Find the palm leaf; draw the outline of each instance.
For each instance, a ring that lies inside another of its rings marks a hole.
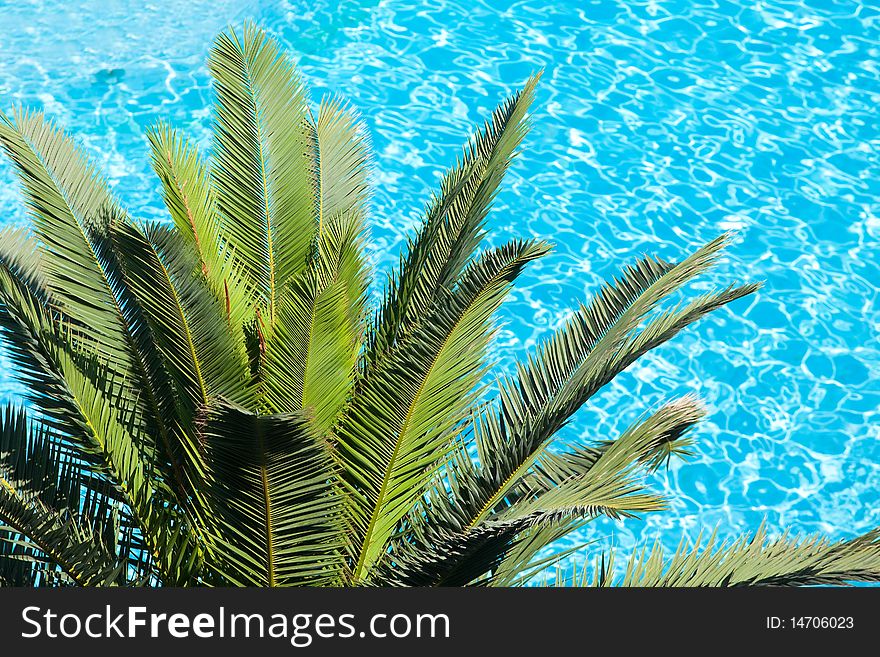
[[[325,98],[321,103],[315,125],[315,150],[318,205],[318,233],[320,237],[326,224],[337,216],[354,216],[356,224],[355,233],[360,233],[365,218],[368,195],[367,179],[369,160],[368,138],[364,127],[348,105],[338,98]]]
[[[342,530],[339,495],[331,484],[332,468],[329,453],[302,413],[267,416],[257,416],[243,409],[224,403],[218,403],[210,409],[204,423],[204,439],[211,468],[211,485],[208,492],[217,518],[217,534],[213,548],[219,560],[213,567],[232,584],[257,586],[318,585],[339,581],[343,564],[341,556]]]
[[[23,410],[7,407],[0,415],[0,520],[15,532],[27,537],[27,543],[15,539],[8,529],[0,533],[0,540],[7,545],[0,549],[5,559],[14,558],[34,564],[43,554],[43,569],[36,576],[50,577],[48,571],[57,568],[77,584],[104,584],[117,578],[120,572],[116,559],[105,543],[80,516],[80,498],[82,475],[77,461],[51,440],[45,429],[30,424]]]
[[[53,561],[41,553],[35,545],[27,542],[25,537],[11,528],[0,525],[0,587],[59,587],[76,585],[74,580]]]
[[[157,397],[153,402],[160,419],[161,455],[158,465],[169,464],[163,476],[176,495],[178,504],[188,508],[201,525],[205,526],[203,493],[205,466],[196,428],[197,418],[213,394],[219,394],[217,383],[207,379],[217,367],[204,364],[204,358],[226,357],[218,362],[229,367],[234,358],[216,351],[220,344],[212,334],[231,329],[223,320],[218,300],[209,293],[207,284],[199,285],[197,279],[205,279],[202,271],[186,271],[187,261],[184,257],[183,271],[175,272],[183,277],[187,290],[195,289],[201,293],[195,301],[183,298],[172,279],[172,274],[162,261],[154,247],[140,230],[128,223],[113,223],[109,228],[110,237],[108,249],[113,252],[121,297],[140,338],[141,352],[149,355],[148,361]],[[213,321],[215,330],[207,339],[194,328],[190,306],[195,305],[214,310]],[[239,370],[240,386],[244,388],[247,372],[246,361],[242,358]],[[190,245],[177,243],[185,253]],[[221,387],[222,392],[234,392]]]
[[[360,220],[349,211],[325,225],[318,243],[316,258],[306,271],[295,279],[282,294],[274,332],[267,342],[262,378],[267,403],[272,412],[290,412],[301,409],[310,409],[310,413],[320,430],[326,432],[335,424],[348,397],[355,378],[357,358],[362,342],[364,307],[367,283],[361,249]]]
[[[414,241],[410,242],[386,293],[379,313],[371,330],[365,355],[365,364],[372,365],[393,346],[398,338],[424,319],[438,297],[453,286],[482,239],[482,224],[517,148],[528,130],[526,113],[534,97],[534,90],[541,75],[530,78],[521,90],[496,109],[491,120],[476,132],[456,164],[443,178],[440,194],[434,197],[428,207],[425,219]]]
[[[710,267],[729,238],[725,236],[709,243],[680,263],[668,269],[662,265],[656,271],[662,275],[646,277],[645,282],[655,279],[633,297],[628,296],[617,310],[605,313],[614,318],[594,344],[568,349],[575,359],[559,356],[558,361],[562,364],[555,377],[541,373],[546,367],[533,359],[520,371],[516,380],[501,382],[497,412],[483,416],[476,426],[477,441],[485,460],[481,468],[470,473],[474,487],[485,494],[482,506],[475,508],[471,499],[466,523],[472,526],[491,512],[530,469],[548,441],[585,402],[645,352],[648,344],[656,346],[711,310],[755,291],[758,286],[751,285],[730,289],[703,301],[698,310],[689,311],[686,317],[676,313],[675,320],[663,321],[664,330],[656,332],[657,322],[651,323],[640,333],[633,334],[658,302]],[[575,332],[568,335],[577,340]]]
[[[533,561],[544,548],[598,516],[605,515],[615,519],[633,517],[641,513],[661,511],[666,507],[663,499],[645,492],[641,479],[657,465],[657,454],[667,454],[685,440],[685,433],[702,417],[703,411],[694,398],[686,397],[664,405],[651,415],[636,422],[615,440],[603,442],[601,448],[582,456],[584,450],[560,455],[545,453],[515,491],[504,500],[504,505],[479,525],[528,517],[551,517],[556,514],[565,521],[531,523],[525,533],[499,555],[490,583],[503,586],[522,581],[522,574],[534,566]],[[433,511],[446,492],[438,491],[428,504],[428,512],[413,520],[412,534],[419,536],[423,551],[429,551],[439,531],[466,534],[468,530],[457,525],[455,519],[442,525]],[[469,461],[464,455],[450,462],[450,479],[459,479],[460,463]],[[450,555],[443,560],[449,569],[461,567]],[[453,489],[453,498],[460,497],[461,489]]]
[[[311,409],[316,426],[326,432],[334,425],[354,381],[359,343],[348,319],[350,302],[345,285],[338,281],[327,284],[317,282],[313,274],[291,284],[288,292],[282,296],[275,332],[267,350],[265,377],[271,408],[285,413],[300,409]]]
[[[821,537],[802,538],[785,535],[775,539],[769,539],[763,523],[753,536],[745,535],[729,543],[718,539],[714,531],[703,546],[700,536],[692,547],[683,539],[675,553],[668,561],[659,542],[649,551],[637,551],[629,560],[619,585],[644,587],[751,586],[838,586],[853,582],[880,582],[880,534],[876,530],[856,538],[833,543]]]
[[[60,438],[95,475],[113,482],[118,497],[124,501],[141,529],[148,548],[169,582],[188,575],[190,568],[197,568],[201,551],[193,547],[188,524],[164,505],[168,502],[168,490],[154,486],[148,478],[151,460],[133,437],[144,438],[144,433],[138,429],[135,402],[123,393],[127,389],[114,381],[114,373],[91,352],[84,352],[78,347],[75,332],[58,324],[39,302],[28,294],[26,288],[0,276],[0,324],[12,348],[11,355],[18,368],[19,379],[28,386],[29,398],[41,411],[48,426],[59,432]],[[184,553],[191,561],[182,565],[177,562]]]
[[[675,454],[687,454],[687,448],[691,443],[688,433],[705,415],[705,411],[696,398],[690,395],[666,403],[649,416],[640,420],[628,429],[617,440],[600,442],[598,446],[579,447],[562,453],[544,452],[536,462],[532,471],[522,479],[522,487],[504,501],[509,507],[517,507],[526,500],[536,500],[576,481],[593,480],[600,484],[613,471],[625,466],[640,466],[650,473]]]
[[[463,586],[471,584],[488,585],[493,583],[492,575],[486,576],[499,566],[504,556],[515,549],[522,536],[528,536],[531,529],[569,523],[572,519],[593,514],[593,509],[574,506],[569,508],[559,508],[549,512],[539,512],[512,519],[487,521],[470,530],[457,532],[445,530],[433,531],[429,544],[417,539],[399,544],[377,571],[376,579],[390,586]]]
[[[98,173],[69,137],[38,114],[19,112],[12,118],[0,116],[0,141],[12,161],[21,180],[26,201],[34,220],[34,237],[38,246],[38,255],[30,255],[32,262],[40,261],[39,279],[44,281],[49,297],[31,283],[34,274],[20,268],[11,272],[43,302],[51,300],[54,310],[62,314],[65,320],[76,325],[78,339],[101,357],[113,373],[112,380],[121,387],[114,394],[125,398],[133,411],[135,424],[147,426],[151,420],[142,416],[152,412],[152,422],[159,422],[155,406],[149,403],[156,395],[148,370],[147,356],[139,351],[134,329],[116,292],[106,250],[102,250],[108,217],[113,216],[123,222],[127,220]],[[144,453],[150,456],[153,448],[145,444]],[[147,399],[147,409],[140,403]]]
[[[452,439],[461,419],[480,394],[479,384],[485,372],[483,356],[491,334],[489,320],[524,265],[548,252],[543,242],[514,242],[496,251],[489,251],[462,276],[461,286],[443,302],[437,304],[431,317],[406,341],[397,346],[380,367],[360,382],[339,432],[339,453],[354,490],[351,507],[355,536],[355,578],[364,577],[381,555],[398,522],[409,512],[435,474],[435,465],[443,462],[454,444]]]
[[[17,112],[14,119],[0,115],[0,140],[22,182],[23,191],[34,222],[34,233],[43,248],[42,269],[54,299],[65,314],[80,321],[93,339],[94,347],[119,366],[118,371],[131,371],[133,366],[127,330],[90,236],[103,215],[117,207],[101,177],[67,136],[37,113]]]
[[[694,424],[703,414],[690,398],[685,398],[666,404],[653,414],[630,427],[617,439],[608,444],[597,460],[582,472],[576,470],[559,480],[555,480],[564,470],[556,469],[553,479],[536,476],[524,478],[524,483],[529,487],[526,492],[513,500],[506,500],[508,506],[494,513],[493,518],[504,519],[526,515],[535,511],[549,511],[559,507],[565,508],[576,506],[596,508],[596,515],[603,514],[613,518],[630,517],[641,512],[659,511],[665,508],[663,500],[646,493],[637,478],[648,470],[656,454],[669,443],[670,437],[680,435]],[[545,464],[542,475],[548,469]]]
[[[212,293],[205,278],[195,265],[195,252],[178,239],[176,232],[159,225],[148,225],[143,231],[119,226],[115,232],[126,258],[127,270],[142,303],[148,304],[148,316],[173,371],[187,384],[193,408],[197,409],[211,399],[222,397],[250,407],[255,405],[254,393],[250,386],[248,359],[240,327],[232,326],[226,320],[227,314],[222,302]]]
[[[161,123],[147,131],[152,151],[152,164],[163,185],[163,197],[181,240],[187,243],[197,255],[196,262],[215,295],[229,308],[228,319],[231,325],[238,327],[252,311],[253,297],[235,266],[236,261],[221,232],[215,191],[212,185],[208,166],[195,146],[166,124]]]
[[[211,168],[220,220],[221,234],[232,250],[250,287],[254,289],[272,327],[274,322],[278,295],[285,285],[304,269],[315,230],[315,191],[314,172],[303,163],[309,158],[310,131],[307,122],[306,89],[288,56],[260,30],[249,24],[240,36],[233,29],[217,37],[208,61],[216,92],[215,139]]]
[[[21,281],[30,291],[35,296],[48,303],[49,295],[46,278],[43,269],[42,257],[37,240],[25,229],[13,227],[5,227],[0,232],[0,267],[6,271],[7,275]]]

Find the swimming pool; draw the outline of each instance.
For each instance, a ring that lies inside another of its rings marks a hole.
[[[681,536],[718,525],[722,536],[757,527],[765,515],[771,528],[824,532],[839,539],[880,524],[880,341],[880,255],[880,134],[876,109],[880,101],[880,3],[822,1],[744,3],[715,0],[620,2],[353,1],[243,2],[191,0],[141,5],[115,0],[83,3],[59,14],[48,1],[0,2],[0,107],[20,103],[43,108],[78,135],[135,214],[153,220],[164,210],[148,162],[143,129],[160,116],[206,141],[210,95],[204,61],[212,37],[227,25],[251,17],[282,38],[298,56],[315,98],[336,90],[357,104],[372,132],[374,155],[373,256],[384,269],[392,264],[442,170],[451,163],[472,125],[537,68],[546,68],[526,149],[514,165],[490,219],[494,243],[518,234],[546,237],[556,243],[555,253],[526,272],[507,306],[497,356],[503,366],[537,342],[580,300],[625,262],[648,250],[671,259],[726,230],[740,230],[740,240],[709,280],[721,284],[734,277],[767,281],[758,296],[724,309],[633,366],[576,418],[563,438],[607,438],[665,398],[695,390],[708,402],[710,415],[698,431],[698,457],[656,475],[656,486],[672,498],[672,510],[637,521],[595,523],[588,534],[624,547],[660,536],[673,549]],[[7,224],[27,221],[5,161],[0,164],[0,209]],[[20,393],[0,362],[0,400],[15,399]]]

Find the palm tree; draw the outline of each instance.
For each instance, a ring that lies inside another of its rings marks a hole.
[[[522,585],[568,551],[544,558],[546,547],[599,516],[623,518],[664,509],[664,500],[646,489],[645,476],[672,457],[689,453],[690,430],[705,412],[690,396],[664,404],[612,440],[561,448],[550,441],[580,407],[635,360],[712,311],[758,290],[757,283],[727,287],[663,309],[659,305],[713,265],[730,236],[720,236],[676,264],[648,256],[621,270],[508,376],[489,382],[487,352],[494,333],[493,316],[525,265],[549,253],[549,244],[530,238],[482,249],[486,213],[527,128],[527,113],[539,76],[534,76],[478,129],[428,205],[424,220],[388,281],[379,307],[371,309],[366,244],[368,141],[362,125],[344,101],[325,98],[313,116],[304,84],[287,55],[264,33],[251,25],[219,36],[208,58],[216,95],[213,148],[208,159],[167,124],[148,131],[153,163],[172,223],[145,224],[132,218],[69,136],[38,113],[22,110],[0,120],[0,140],[19,177],[33,229],[6,229],[0,241],[0,326],[19,381],[27,388],[27,408],[10,406],[0,414],[0,578],[11,585]],[[660,549],[634,556],[625,584],[808,584],[880,579],[880,546],[875,533],[837,544],[784,537],[772,543],[761,533],[728,546],[682,548],[666,566]],[[616,583],[605,558],[585,583]]]

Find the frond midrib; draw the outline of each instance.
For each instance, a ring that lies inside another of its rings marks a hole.
[[[265,147],[261,117],[263,113],[261,109],[255,84],[255,78],[249,57],[242,44],[242,62],[244,70],[244,74],[241,81],[246,90],[247,96],[251,102],[254,113],[254,125],[258,148],[258,164],[260,173],[266,229],[266,236],[269,276],[269,285],[268,298],[270,326],[274,326],[275,318],[276,275],[273,239],[273,228],[270,210],[270,196],[267,175],[267,162],[264,151]]]
[[[276,561],[273,518],[272,497],[268,473],[268,465],[266,461],[266,451],[264,431],[261,425],[256,424],[258,447],[261,456],[260,473],[265,512],[264,527],[268,560],[267,569],[268,587],[277,587],[276,574]]]

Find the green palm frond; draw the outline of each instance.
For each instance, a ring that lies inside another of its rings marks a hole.
[[[593,341],[591,332],[573,330],[580,320],[572,322],[537,352],[555,353],[557,366],[552,371],[548,367],[554,358],[532,358],[522,367],[515,380],[502,380],[496,409],[479,417],[475,428],[476,440],[482,460],[480,468],[471,464],[466,475],[479,494],[456,507],[465,526],[472,526],[489,515],[524,475],[530,470],[548,442],[584,403],[645,352],[643,348],[648,341],[656,347],[675,333],[671,330],[655,331],[659,320],[665,328],[669,321],[656,319],[639,332],[638,328],[661,300],[710,267],[729,238],[724,237],[712,241],[679,264],[669,267],[657,260],[651,266],[656,273],[642,279],[647,286],[635,286],[636,294],[617,297],[599,295],[594,303],[578,312],[582,319],[595,307],[600,315],[612,318],[605,331]],[[731,289],[713,298],[712,303],[717,307],[754,291],[757,287],[751,285]],[[689,312],[685,319],[676,313],[678,329],[702,317],[706,313]]]
[[[618,439],[610,441],[599,441],[596,445],[578,446],[558,453],[547,451],[543,452],[528,475],[523,477],[521,487],[506,499],[507,503],[517,505],[523,500],[541,496],[582,478],[602,480],[611,471],[626,463],[639,466],[650,472],[669,460],[673,455],[686,456],[691,442],[689,432],[705,415],[705,411],[696,396],[689,395],[665,404],[656,411],[627,429]]]
[[[221,392],[232,394],[247,389],[247,362],[240,345],[237,374],[235,370],[236,359],[221,351],[225,342],[217,336],[226,336],[225,346],[234,354],[235,344],[229,325],[225,322],[218,299],[210,293],[202,271],[186,271],[196,257],[190,245],[168,240],[174,251],[191,252],[194,258],[178,257],[169,270],[147,237],[131,223],[110,223],[109,228],[108,248],[113,254],[119,295],[137,330],[142,353],[146,354],[156,396],[150,401],[158,418],[159,448],[154,477],[161,476],[176,497],[178,503],[192,512],[192,516],[202,528],[207,524],[202,489],[205,483],[205,464],[197,433],[197,419],[211,397]],[[175,284],[172,271],[183,280],[182,293]],[[213,329],[204,336],[204,326]]]
[[[631,345],[644,340],[644,335],[655,337],[654,327],[670,323],[662,317],[631,337],[656,303],[710,266],[725,241],[719,238],[677,266],[654,259],[646,259],[626,271],[620,280],[604,287],[590,305],[584,307],[522,367],[514,381],[502,381],[497,411],[491,410],[475,418],[474,432],[480,458],[479,465],[466,456],[452,460],[451,495],[439,494],[433,496],[424,517],[414,516],[413,523],[461,529],[476,526],[504,507],[509,496],[536,467],[547,443],[585,401],[633,361],[632,355],[641,353]],[[731,300],[752,290],[747,287],[724,292],[720,298],[713,297],[713,302]],[[565,533],[558,528],[555,533],[546,533],[549,540]],[[689,312],[686,318],[692,321],[703,315]],[[649,497],[645,505],[654,506]]]
[[[114,482],[113,496],[125,503],[135,518],[153,557],[170,559],[192,541],[186,522],[164,508],[168,493],[164,482],[152,482],[148,477],[153,456],[154,444],[145,439],[149,435],[139,429],[136,401],[125,395],[125,386],[116,385],[115,374],[94,355],[77,346],[76,335],[53,319],[36,299],[30,297],[23,286],[18,286],[0,276],[0,325],[12,348],[11,357],[19,366],[19,376],[28,387],[30,400],[42,412],[46,425],[58,432],[58,440],[71,449],[77,458],[87,464],[97,477]],[[195,560],[201,552],[191,544],[186,551]],[[185,573],[166,571],[162,573],[171,581]],[[172,562],[158,565],[171,568]]]
[[[644,587],[725,587],[748,586],[838,586],[853,582],[880,582],[880,535],[876,530],[855,538],[836,542],[817,536],[802,537],[785,534],[775,538],[770,538],[763,523],[754,534],[745,534],[733,540],[721,540],[716,529],[705,539],[701,533],[692,544],[683,537],[675,553],[668,557],[659,541],[650,549],[638,550],[629,557],[622,572],[615,574],[615,555],[613,551],[602,555],[591,569],[587,564],[572,576],[560,572],[556,578],[557,585]]]
[[[62,583],[68,581],[83,585],[114,583],[119,575],[113,544],[109,546],[82,516],[82,508],[89,505],[81,498],[83,473],[75,458],[50,438],[45,429],[29,422],[23,410],[6,407],[0,414],[0,522],[7,527],[0,527],[0,561],[16,560],[20,568],[5,567],[8,574],[17,571],[16,577],[34,576]],[[43,566],[35,570],[30,566],[37,563]],[[106,503],[95,510],[106,511]],[[20,566],[26,563],[26,572]]]
[[[217,522],[217,532],[213,547],[218,560],[213,566],[225,580],[237,585],[270,586],[331,584],[340,581],[344,564],[341,557],[343,533],[340,492],[328,484],[334,470],[328,450],[302,413],[260,417],[230,404],[218,403],[209,410],[204,422],[203,436],[211,469],[211,483],[208,492]]]
[[[229,244],[223,238],[214,190],[207,164],[195,146],[166,124],[160,123],[147,132],[152,151],[152,164],[163,185],[163,197],[181,240],[187,243],[197,255],[196,263],[215,294],[229,310],[228,321],[233,326],[240,326],[250,314],[254,296],[246,287]]]
[[[42,269],[54,299],[62,312],[81,321],[93,340],[94,348],[103,350],[106,358],[120,364],[120,371],[131,368],[132,360],[125,326],[91,238],[91,233],[97,229],[102,215],[118,207],[101,177],[68,136],[37,113],[18,111],[14,117],[0,116],[0,141],[15,166],[33,221],[35,236],[42,246]]]
[[[100,382],[113,380],[97,363],[79,364],[75,355],[62,348],[56,352],[56,358],[68,387],[71,400],[76,404],[81,428],[78,455],[91,455],[93,464],[93,470],[114,482],[120,482],[116,489],[141,531],[145,543],[163,580],[173,585],[188,581],[192,571],[200,568],[201,550],[198,546],[190,520],[167,505],[169,495],[160,482],[150,478],[147,464],[138,446],[133,440],[132,421],[120,399],[112,397],[112,391],[100,388]]]
[[[149,397],[154,396],[143,355],[139,351],[123,307],[115,293],[112,278],[100,248],[108,215],[127,220],[99,174],[70,138],[39,114],[18,111],[13,119],[0,115],[0,142],[10,158],[21,181],[24,195],[34,221],[34,237],[20,247],[36,247],[37,251],[30,255],[31,262],[39,262],[39,278],[45,280],[48,297],[28,282],[34,276],[21,269],[8,272],[26,284],[39,302],[52,302],[52,308],[63,320],[76,326],[77,340],[87,344],[113,372],[112,380],[119,388],[113,393],[127,399],[137,425],[146,425],[145,410],[140,402],[141,390]]]
[[[170,272],[160,259],[154,248],[138,229],[129,225],[118,225],[111,228],[114,244],[120,257],[126,285],[132,292],[134,297],[143,307],[145,320],[148,324],[171,380],[176,398],[176,404],[182,426],[191,425],[198,411],[209,402],[209,384],[203,371],[205,365],[197,352],[195,338],[184,308],[184,304],[172,281]],[[222,324],[222,315],[218,313],[214,320]],[[174,240],[168,240],[167,244],[174,244]]]
[[[663,510],[666,502],[654,495],[645,493],[644,487],[637,479],[650,469],[658,454],[672,441],[689,429],[703,415],[692,398],[684,398],[666,404],[654,413],[630,427],[617,439],[607,444],[596,461],[583,470],[562,468],[558,467],[564,458],[545,457],[543,464],[536,464],[535,475],[523,479],[524,492],[515,498],[506,500],[507,508],[495,512],[492,516],[502,519],[526,515],[534,511],[548,511],[558,507],[582,506],[595,508],[596,512],[616,518]],[[548,470],[553,472],[552,477],[547,477]]]
[[[24,284],[32,294],[48,304],[49,295],[46,278],[42,270],[43,264],[38,242],[25,228],[6,227],[0,231],[0,267],[5,271],[7,276],[14,278]]]
[[[159,225],[149,225],[140,233],[137,229],[118,226],[115,232],[118,239],[124,240],[123,250],[129,252],[127,264],[130,275],[137,270],[141,287],[131,284],[141,293],[142,303],[147,303],[146,296],[160,297],[150,299],[152,320],[157,331],[163,326],[169,358],[180,358],[179,365],[183,367],[189,362],[193,400],[203,405],[209,399],[221,396],[248,407],[256,404],[250,384],[244,338],[239,327],[231,326],[226,320],[227,314],[222,302],[212,294],[204,276],[194,268],[196,257],[194,251],[177,239],[177,233]]]
[[[61,587],[74,586],[75,582],[53,561],[44,556],[33,544],[26,542],[26,538],[11,528],[0,525],[0,587]]]
[[[70,384],[65,377],[65,365],[72,371],[85,362],[98,363],[94,356],[77,359],[78,352],[67,337],[60,322],[24,284],[0,270],[0,323],[19,379],[27,388],[28,399],[42,414],[46,423],[61,434],[77,439],[83,431],[89,432]]]
[[[703,415],[702,409],[694,397],[685,397],[666,404],[650,415],[637,422],[612,441],[603,441],[598,447],[582,448],[559,454],[544,452],[531,471],[503,501],[502,507],[495,510],[491,517],[472,528],[474,532],[485,524],[528,517],[559,517],[566,521],[530,523],[525,535],[519,536],[506,553],[500,555],[490,582],[502,586],[525,581],[522,573],[534,568],[534,561],[544,548],[601,515],[617,519],[664,510],[664,499],[646,491],[643,481],[644,475],[653,470],[659,462],[658,457],[679,449],[686,440],[686,433]],[[445,524],[434,514],[445,508],[441,502],[449,494],[445,491],[435,491],[427,513],[412,519],[414,533],[418,534],[423,542],[436,533],[435,527],[446,527],[445,531],[467,534],[467,528],[461,529],[455,518],[446,518]],[[466,454],[462,453],[450,462],[450,479],[461,479],[461,464],[470,462]],[[459,567],[455,560],[449,554],[443,561],[449,569]],[[461,497],[462,488],[452,488],[452,499]]]
[[[662,510],[666,507],[663,499],[646,492],[640,480],[674,455],[687,456],[690,442],[688,433],[706,413],[695,397],[687,396],[666,404],[649,416],[633,425],[614,441],[603,441],[597,446],[580,447],[558,454],[547,451],[543,453],[531,472],[523,478],[520,486],[504,500],[506,507],[498,517],[527,513],[530,508],[546,508],[555,504],[588,503],[596,506],[601,514],[615,518]],[[580,528],[595,516],[573,518],[571,523],[533,529],[503,560],[493,578],[493,584],[505,586],[524,583],[539,572],[540,556],[550,545]],[[558,554],[555,559],[564,558],[565,554]]]
[[[454,285],[466,264],[473,256],[483,237],[483,223],[505,173],[528,129],[527,111],[533,101],[535,88],[540,78],[539,74],[530,78],[523,88],[496,109],[490,121],[477,131],[466,146],[461,157],[443,179],[440,194],[434,197],[427,209],[425,219],[415,239],[409,242],[396,274],[392,279],[369,337],[365,358],[366,364],[372,364],[391,348],[399,337],[426,318],[435,300]]]
[[[215,139],[210,171],[214,183],[221,235],[234,253],[249,286],[253,289],[271,327],[274,321],[278,296],[285,285],[305,268],[315,229],[315,175],[310,165],[310,132],[305,87],[288,56],[260,30],[248,24],[240,35],[232,29],[217,38],[208,61],[216,92]]]
[[[455,443],[452,439],[462,417],[481,394],[480,382],[487,369],[482,359],[491,336],[491,317],[524,265],[548,252],[543,242],[526,241],[511,244],[505,249],[489,252],[462,277],[461,287],[443,303],[438,303],[430,317],[409,339],[396,346],[379,368],[360,382],[339,432],[339,452],[354,489],[351,499],[352,520],[356,538],[354,577],[363,578],[382,555],[398,522],[410,511]]]
[[[314,126],[317,192],[318,198],[318,236],[322,235],[326,224],[338,216],[353,216],[357,224],[355,232],[359,233],[363,230],[368,194],[367,176],[369,167],[369,141],[364,126],[346,103],[339,98],[325,98],[321,103]]]
[[[619,277],[601,286],[589,304],[583,305],[566,320],[565,324],[539,346],[533,354],[529,354],[525,363],[517,363],[517,379],[507,383],[506,389],[517,391],[525,407],[521,413],[528,409],[537,409],[548,404],[553,397],[559,394],[566,381],[570,379],[603,338],[612,330],[625,312],[655,283],[672,270],[675,265],[654,257],[646,257],[624,268]],[[495,449],[495,445],[484,443],[492,435],[479,433],[476,445],[482,461],[491,457],[483,452]],[[511,393],[509,404],[517,404],[518,398]]]
[[[350,211],[325,224],[316,247],[317,255],[306,271],[291,282],[282,294],[273,334],[267,342],[262,374],[268,408],[275,412],[290,412],[301,409],[308,409],[321,431],[328,431],[335,425],[348,398],[355,379],[357,359],[362,344],[365,297],[368,283],[362,253],[360,219]]]
[[[359,344],[358,337],[349,320],[351,300],[348,296],[345,284],[341,281],[325,282],[319,280],[315,271],[301,280],[293,282],[282,298],[276,322],[276,331],[267,348],[265,377],[272,408],[283,413],[301,409],[312,409],[317,426],[326,432],[334,425],[354,381]]]
[[[495,583],[492,573],[501,563],[503,555],[515,550],[517,546],[532,530],[570,524],[572,519],[595,515],[595,509],[590,507],[571,506],[536,512],[516,518],[487,521],[472,529],[465,531],[443,530],[432,534],[426,543],[421,537],[399,545],[379,568],[376,576],[379,581],[392,586],[440,586],[491,585]]]

